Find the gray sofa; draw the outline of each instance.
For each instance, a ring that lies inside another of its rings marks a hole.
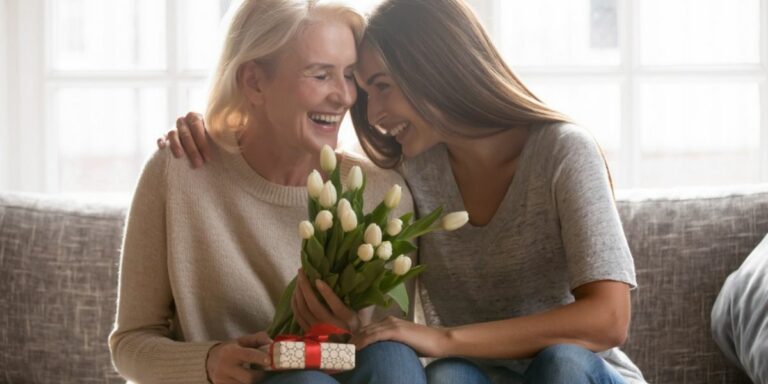
[[[119,253],[125,209],[124,205],[97,205],[38,196],[0,193],[0,383],[100,383],[123,382],[112,368],[106,343],[114,316]],[[709,328],[710,309],[722,283],[731,271],[735,270],[768,231],[768,185],[737,191],[720,191],[708,196],[621,194],[617,203],[635,260],[639,287],[633,294],[633,315],[630,337],[624,349],[643,371],[648,381],[654,383],[749,383],[748,378],[729,364],[711,340]]]

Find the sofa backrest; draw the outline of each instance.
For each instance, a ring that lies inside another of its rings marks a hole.
[[[52,382],[123,383],[112,367],[107,346],[107,339],[114,317],[119,254],[125,210],[124,206],[91,205],[45,197],[0,193],[0,372],[0,383],[47,383]],[[755,190],[704,197],[679,196],[674,198],[643,195],[621,197],[617,204],[635,261],[639,288],[632,293],[633,315],[629,339],[623,349],[642,370],[647,380],[652,383],[749,383],[749,379],[725,360],[710,337],[710,309],[725,278],[737,267],[768,231],[768,186]]]
[[[716,297],[727,276],[736,269],[768,232],[768,188],[759,185],[740,192],[716,192],[702,197],[684,193],[677,197],[662,197],[655,193],[621,197],[617,204],[636,266],[638,288],[632,294],[632,319],[629,338],[623,349],[642,370],[647,380],[652,383],[750,383],[749,378],[726,360],[712,339],[710,331],[710,312]]]
[[[107,344],[107,340],[114,318],[119,255],[124,217],[124,208],[88,205],[48,198],[5,194],[0,194],[0,372],[0,383],[124,383],[112,368]]]

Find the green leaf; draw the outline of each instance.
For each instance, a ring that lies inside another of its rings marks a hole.
[[[405,315],[408,313],[409,305],[409,299],[407,291],[404,283],[401,283],[396,286],[390,291],[388,292],[388,296],[392,298],[398,305]]]
[[[302,251],[301,254],[302,259],[301,260],[302,268],[307,275],[309,279],[314,280],[321,277],[321,275],[309,260],[308,252]]]
[[[363,233],[363,225],[358,225],[355,229],[349,232],[343,234],[343,240],[336,254],[335,261],[334,270],[341,268],[341,262],[346,262],[345,255],[354,247],[358,246],[362,243]]]
[[[337,274],[332,273],[325,277],[324,281],[335,291],[339,279],[339,275]]]
[[[364,278],[362,274],[358,274],[355,269],[353,264],[348,264],[342,273],[341,278],[341,285],[338,292],[340,296],[345,296],[349,293],[359,284],[363,282]]]
[[[377,282],[377,279],[381,276],[384,271],[385,267],[384,266],[386,262],[383,260],[377,258],[364,264],[362,268],[361,273],[363,280],[352,292],[355,293],[362,293],[366,291],[370,286]]]
[[[315,237],[311,237],[307,243],[306,249],[308,256],[308,260],[309,262],[319,274],[321,278],[326,275],[330,272],[330,265],[328,261],[325,256],[323,248],[319,241]]]
[[[310,197],[308,197],[308,216],[310,221],[314,223],[316,216],[320,209],[319,208],[317,201]]]
[[[370,214],[366,216],[365,220],[367,224],[374,223],[385,229],[386,224],[386,220],[389,209],[382,201]]]
[[[410,225],[410,222],[414,214],[413,212],[408,212],[400,217],[400,219],[403,223],[403,225],[404,227]]]
[[[276,309],[275,315],[271,324],[267,331],[272,338],[280,332],[287,321],[292,320],[293,315],[290,303],[296,286],[297,277],[294,277],[283,292],[278,302]]]
[[[332,266],[336,264],[335,259],[337,252],[338,248],[340,244],[343,231],[340,224],[340,220],[335,219],[332,229],[330,231],[329,238],[325,249],[325,253],[329,266]]]
[[[398,237],[404,240],[410,240],[424,234],[429,232],[432,225],[441,215],[444,208],[439,207],[428,215],[416,221],[401,233]]]
[[[404,255],[408,254],[417,250],[417,247],[410,242],[405,240],[392,240],[392,252],[393,258],[400,255]]]

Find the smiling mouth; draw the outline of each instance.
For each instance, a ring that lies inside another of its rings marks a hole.
[[[323,125],[331,125],[340,123],[343,117],[343,115],[330,114],[310,113],[308,115],[309,119],[318,124]]]

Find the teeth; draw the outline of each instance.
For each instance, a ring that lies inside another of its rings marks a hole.
[[[343,116],[341,115],[337,115],[323,114],[311,113],[313,114],[309,114],[309,118],[313,120],[320,121],[326,123],[332,124],[333,123],[338,123],[342,120]]]
[[[389,135],[392,136],[396,136],[402,132],[407,126],[408,124],[404,122],[405,123],[401,123],[395,126],[389,130]]]

